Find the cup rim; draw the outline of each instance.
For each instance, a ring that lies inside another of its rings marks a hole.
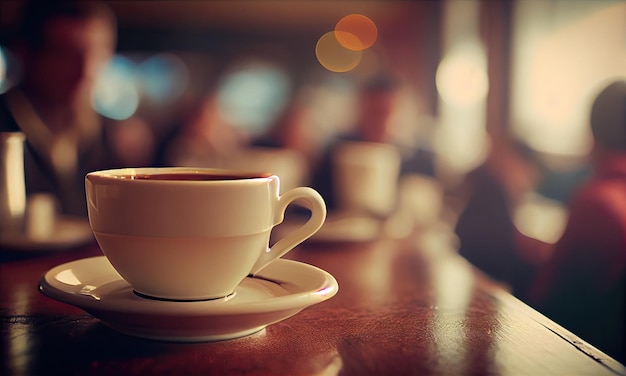
[[[85,177],[86,180],[103,183],[107,182],[124,184],[130,182],[144,184],[179,184],[183,183],[188,184],[222,184],[249,181],[267,181],[275,177],[273,173],[266,172],[239,170],[216,168],[194,167],[130,167],[128,168],[123,168],[100,170],[88,172]],[[226,176],[239,177],[236,179],[212,180],[185,180],[143,179],[128,178],[128,176],[135,176],[145,174],[167,174],[170,173],[199,174],[212,174]]]

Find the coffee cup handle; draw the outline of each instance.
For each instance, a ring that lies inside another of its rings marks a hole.
[[[279,197],[275,212],[276,214],[275,223],[280,224],[283,220],[286,209],[293,201],[298,200],[297,206],[302,206],[311,211],[311,215],[307,222],[278,241],[274,245],[261,255],[249,274],[255,275],[271,262],[281,257],[314,234],[320,229],[324,222],[326,217],[326,206],[324,201],[320,194],[312,188],[306,187],[299,187],[290,190]]]

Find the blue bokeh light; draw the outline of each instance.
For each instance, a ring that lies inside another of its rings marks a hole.
[[[4,93],[13,87],[19,82],[21,74],[21,66],[16,58],[9,50],[2,46],[0,46],[0,94]]]
[[[241,67],[223,78],[218,90],[218,102],[220,113],[232,125],[251,135],[259,135],[269,128],[276,120],[281,111],[286,107],[291,86],[290,79],[286,72],[278,67],[258,62]]]
[[[94,109],[103,116],[117,120],[122,120],[130,118],[138,109],[140,97],[136,77],[137,68],[135,63],[129,59],[119,55],[116,55],[103,70],[100,75],[96,84],[93,95],[92,102]]]
[[[178,57],[170,53],[162,53],[151,56],[138,66],[138,77],[141,83],[142,93],[147,99],[158,104],[162,104],[170,102],[180,97],[187,87],[189,79],[189,73],[186,64]]]
[[[0,93],[4,93],[6,90],[5,86],[7,86],[7,60],[8,60],[5,55],[4,49],[0,46]]]

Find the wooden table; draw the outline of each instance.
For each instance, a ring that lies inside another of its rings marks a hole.
[[[471,267],[454,252],[439,231],[430,230],[407,239],[397,240],[383,239],[366,243],[326,244],[304,243],[286,257],[317,266],[333,274],[340,285],[338,294],[330,300],[307,308],[298,314],[248,337],[227,341],[208,343],[172,343],[139,339],[113,331],[82,310],[51,299],[40,293],[37,288],[38,279],[52,267],[68,261],[101,254],[96,244],[66,251],[35,254],[0,252],[0,374],[12,375],[75,374],[119,375],[123,374],[224,375],[229,374],[272,375],[400,375],[404,374],[421,375],[603,375],[626,374],[624,366],[600,352],[512,296]]]

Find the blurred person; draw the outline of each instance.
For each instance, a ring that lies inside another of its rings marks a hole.
[[[569,204],[569,217],[563,235],[553,247],[548,259],[540,270],[528,297],[530,303],[547,316],[622,363],[626,360],[625,333],[625,323],[626,231],[626,80],[612,82],[602,90],[593,101],[590,113],[590,126],[594,141],[592,155],[593,175],[577,188]]]
[[[333,163],[332,158],[334,151],[342,142],[359,142],[395,144],[391,137],[392,117],[400,87],[400,81],[388,73],[384,72],[376,74],[368,80],[360,90],[357,107],[357,121],[348,133],[337,136],[320,154],[319,160],[313,167],[311,184],[324,198],[330,211],[338,208],[333,188]],[[402,160],[400,175],[412,173],[433,176],[434,172],[432,157],[421,150],[413,150],[410,154],[410,158]]]
[[[155,164],[156,152],[156,139],[153,127],[148,121],[138,114],[125,119],[113,121],[107,121],[106,125],[108,132],[109,148],[119,162],[125,166],[151,166]]]
[[[114,53],[116,42],[116,17],[108,7],[98,2],[60,0],[48,1],[28,1],[23,6],[15,40],[12,47],[21,64],[22,74],[20,83],[3,95],[0,101],[0,131],[22,131],[26,136],[25,170],[27,193],[46,192],[54,194],[59,201],[61,213],[86,216],[84,181],[85,174],[92,170],[118,166],[121,162],[116,159],[107,144],[103,120],[91,107],[91,96],[98,74]]]
[[[274,123],[269,128],[267,132],[251,142],[253,147],[282,148],[297,151],[307,158],[311,163],[315,158],[317,151],[317,143],[312,141],[310,132],[307,129],[304,120],[307,110],[301,99],[296,98],[287,106]]]
[[[223,159],[233,155],[249,145],[250,141],[247,135],[238,130],[224,119],[220,112],[216,93],[209,93],[192,106],[187,115],[183,116],[175,121],[170,133],[163,138],[158,149],[157,165],[162,166],[177,166],[218,167]]]
[[[318,157],[318,153],[321,149],[321,137],[315,133],[315,127],[311,127],[307,118],[310,114],[310,92],[308,86],[303,86],[292,98],[288,104],[265,132],[251,142],[251,150],[271,150],[277,155],[284,155],[291,159],[292,163],[299,166],[296,179],[299,185],[310,183],[310,173]]]
[[[464,206],[456,220],[455,231],[460,243],[459,253],[476,267],[494,279],[505,285],[514,294],[519,296],[524,294],[532,280],[539,260],[522,252],[517,243],[518,231],[514,222],[514,211],[517,204],[527,194],[533,191],[541,174],[539,166],[532,156],[532,151],[522,144],[506,136],[493,136],[486,160],[474,170],[468,173],[460,188],[464,197]]]

